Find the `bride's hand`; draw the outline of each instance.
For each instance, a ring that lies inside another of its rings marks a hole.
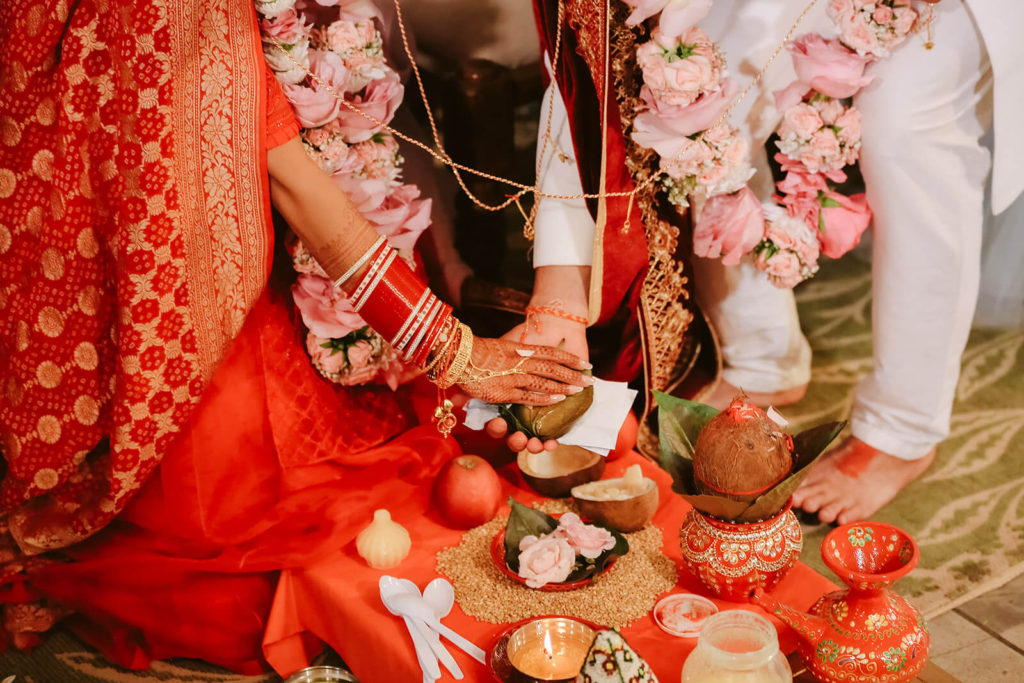
[[[580,371],[589,368],[589,364],[569,352],[556,348],[518,343],[506,339],[474,338],[471,360],[457,382],[461,390],[468,395],[492,403],[514,403],[530,405],[548,405],[556,403],[592,384],[594,380]]]

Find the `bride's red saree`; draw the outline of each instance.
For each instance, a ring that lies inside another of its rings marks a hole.
[[[278,568],[303,565],[348,542],[372,510],[431,472],[458,447],[416,423],[408,398],[372,389],[340,389],[320,379],[310,366],[287,297],[268,284],[274,245],[265,160],[266,149],[295,135],[295,123],[272,78],[267,79],[253,7],[248,0],[110,2],[106,0],[12,1],[0,3],[0,430],[6,467],[0,498],[9,537],[0,549],[6,622],[23,646],[47,623],[47,613],[23,605],[32,600],[76,612],[67,622],[123,665],[144,666],[150,657],[193,656],[248,672],[260,668],[260,642]],[[386,494],[373,484],[392,479]]]

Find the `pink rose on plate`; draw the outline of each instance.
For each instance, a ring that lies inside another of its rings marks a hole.
[[[711,197],[704,205],[696,216],[693,230],[694,250],[695,255],[707,258],[716,258],[721,256],[724,265],[737,265],[743,256],[754,248],[762,238],[764,230],[764,221],[761,206],[753,192],[749,188],[745,187],[736,193]]]
[[[525,580],[526,585],[532,588],[538,588],[549,583],[560,583],[567,579],[575,563],[576,553],[565,538],[557,534],[550,534],[540,538],[530,535],[523,538],[520,543],[520,548],[518,575]]]
[[[820,221],[824,229],[819,235],[823,253],[831,258],[838,258],[858,244],[861,237],[871,220],[871,211],[866,199],[866,195],[862,193],[848,197],[834,192],[828,192],[822,200],[821,216]]]
[[[353,331],[363,327],[367,324],[355,310],[348,299],[340,291],[336,290],[328,279],[310,274],[300,274],[292,288],[293,299],[300,312],[303,322],[312,333],[324,338],[341,338]]]
[[[314,81],[310,86],[287,84],[282,86],[285,95],[294,106],[296,117],[303,127],[316,127],[325,125],[336,118],[342,105],[335,95]],[[337,92],[343,91],[348,77],[348,72],[339,56],[331,52],[315,50],[309,56],[311,72]]]
[[[362,94],[357,95],[348,101],[356,111],[344,106],[337,119],[338,132],[342,134],[348,142],[353,143],[367,140],[389,123],[402,100],[404,89],[397,74],[389,69],[386,76],[367,85]]]
[[[884,5],[879,5],[872,14],[872,17],[875,22],[882,23],[891,22],[894,16],[892,9]]]
[[[608,550],[614,548],[616,541],[612,534],[606,529],[593,525],[583,523],[579,516],[574,513],[565,513],[559,520],[559,525],[555,532],[563,534],[568,543],[581,555],[586,558],[595,559]]]
[[[378,233],[387,237],[390,245],[396,249],[412,249],[421,233],[430,225],[431,199],[419,200],[420,191],[416,185],[401,185],[389,194],[378,208],[363,215],[374,225]]]

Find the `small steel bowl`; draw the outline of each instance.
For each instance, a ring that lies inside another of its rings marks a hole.
[[[342,668],[331,666],[312,666],[297,671],[287,678],[283,683],[358,683],[358,679],[350,672]]]

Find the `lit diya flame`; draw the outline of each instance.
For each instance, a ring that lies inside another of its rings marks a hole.
[[[594,631],[584,624],[569,618],[556,617],[534,620],[519,628],[508,638],[507,651],[510,663],[518,672],[530,680],[545,681],[565,681],[574,680],[584,661],[594,637]]]

